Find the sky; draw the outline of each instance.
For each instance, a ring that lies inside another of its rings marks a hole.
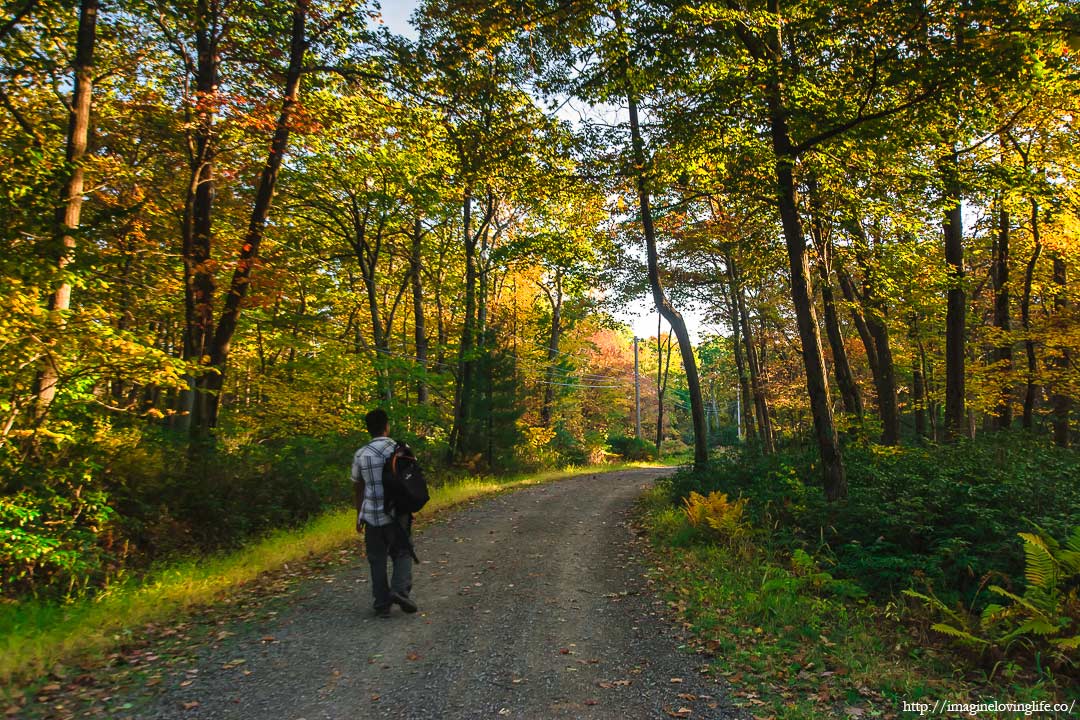
[[[636,336],[647,338],[656,336],[658,315],[650,297],[641,297],[627,306],[623,311],[614,313],[616,319],[629,325]],[[409,24],[409,19],[418,4],[418,0],[381,0],[381,21],[392,33],[415,39],[417,34]],[[679,308],[686,321],[692,342],[696,344],[705,336],[721,333],[721,329],[704,323],[702,315],[693,308]],[[559,111],[559,117],[571,123],[576,123],[591,114],[589,109],[577,103],[568,103]],[[662,333],[667,333],[668,326],[666,322],[662,324]]]

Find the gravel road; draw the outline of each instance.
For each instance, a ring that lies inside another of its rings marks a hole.
[[[172,719],[319,720],[349,718],[414,718],[418,719],[499,718],[732,718],[744,716],[730,705],[718,683],[701,673],[703,657],[680,649],[680,640],[664,605],[644,580],[640,544],[628,522],[635,497],[662,471],[645,469],[584,476],[481,500],[447,513],[419,530],[414,541],[422,562],[414,570],[414,593],[421,611],[408,616],[395,607],[390,620],[373,617],[366,562],[359,553],[329,576],[304,581],[273,616],[228,628],[221,641],[194,649],[195,663],[162,682],[153,696],[136,702],[137,718]]]

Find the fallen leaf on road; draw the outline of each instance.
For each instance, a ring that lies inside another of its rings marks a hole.
[[[187,687],[193,684],[194,680],[192,679],[187,679],[189,680],[185,680],[180,683],[180,687]]]
[[[676,683],[676,684],[684,682],[683,678],[674,677],[669,679],[671,683]]]
[[[694,702],[699,698],[695,695],[683,693],[679,693],[677,696],[681,699],[685,700],[689,702]]]
[[[415,652],[411,652],[406,655],[406,659],[410,661],[415,661],[420,660],[421,656]]]
[[[183,702],[182,705],[183,709],[188,710],[194,709],[200,706],[200,701],[190,701],[188,702]]]
[[[855,707],[845,707],[844,712],[850,717],[861,717],[865,714],[865,710],[861,708]]]
[[[597,700],[593,699],[588,699],[583,702],[584,705],[589,706],[595,706],[599,704]]]
[[[373,694],[372,696],[371,694],[371,701],[373,702],[377,702],[380,698],[381,696],[377,694]]]
[[[665,713],[671,717],[678,718],[689,718],[692,714],[691,708],[681,707],[676,710],[673,710],[665,708]]]

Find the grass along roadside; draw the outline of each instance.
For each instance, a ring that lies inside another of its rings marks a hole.
[[[6,692],[42,676],[56,666],[98,657],[123,644],[136,629],[147,624],[174,620],[195,609],[227,599],[262,574],[311,556],[321,555],[356,538],[354,509],[340,509],[320,516],[301,528],[277,532],[234,552],[175,563],[152,572],[142,578],[113,587],[93,599],[64,604],[30,601],[0,606],[0,685]],[[635,463],[607,466],[575,468],[501,478],[468,477],[433,489],[431,500],[417,520],[420,527],[433,514],[469,500],[508,490],[590,474],[648,466]]]
[[[886,718],[913,716],[903,712],[903,702],[954,702],[1047,700],[1046,689],[1010,683],[1001,678],[992,686],[959,677],[949,654],[938,649],[919,630],[899,624],[905,608],[891,603],[881,608],[859,598],[857,589],[828,575],[807,557],[777,558],[749,542],[733,545],[697,542],[680,507],[672,507],[666,489],[657,486],[642,499],[643,520],[653,547],[652,569],[659,586],[669,588],[666,598],[701,652],[714,656],[712,671],[725,677],[733,689],[733,698],[759,718],[795,720],[825,717]]]

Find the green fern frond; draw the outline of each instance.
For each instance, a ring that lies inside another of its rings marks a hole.
[[[968,623],[957,613],[933,595],[928,595],[907,589],[901,593],[920,600],[932,609],[944,614],[959,625],[966,627]]]
[[[948,635],[957,639],[975,644],[988,645],[989,643],[987,640],[977,637],[968,632],[943,623],[936,623],[931,625],[931,629],[943,634]]]
[[[1024,549],[1026,561],[1025,577],[1029,585],[1044,588],[1052,587],[1056,584],[1059,573],[1059,565],[1044,537],[1030,533],[1017,533],[1024,541]]]
[[[1034,618],[1024,623],[1018,627],[1015,634],[1021,634],[1032,633],[1037,635],[1046,636],[1052,635],[1061,630],[1060,626],[1041,618]]]
[[[1071,534],[1064,543],[1066,548],[1071,551],[1076,553],[1080,553],[1080,526],[1078,526],[1073,528]]]
[[[1044,610],[1040,609],[1026,598],[1019,596],[1004,589],[996,585],[991,585],[988,589],[993,592],[1007,598],[1029,610],[1034,615],[1045,618],[1046,614]]]
[[[985,628],[1015,614],[1012,608],[1007,608],[1001,605],[990,603],[983,611],[981,615],[980,622],[981,626]]]
[[[1080,634],[1069,638],[1059,638],[1050,640],[1051,643],[1066,650],[1076,650],[1080,649]]]

